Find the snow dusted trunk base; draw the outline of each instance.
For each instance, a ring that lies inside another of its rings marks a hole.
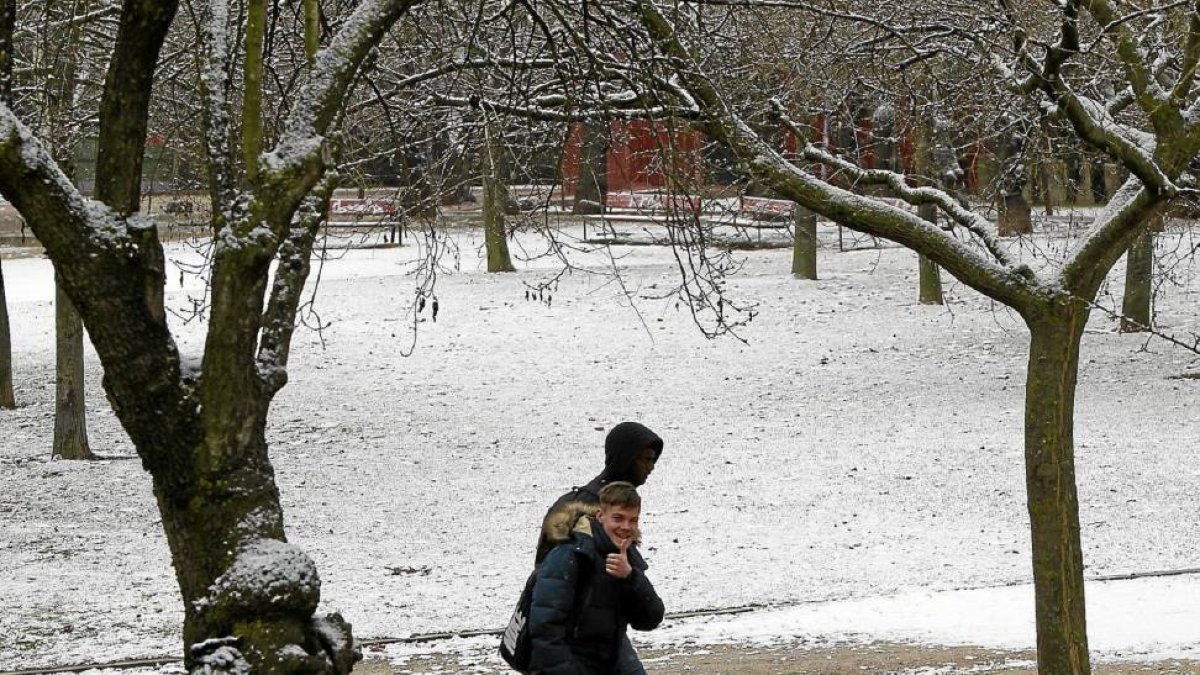
[[[156,491],[185,609],[184,634],[185,663],[191,673],[348,673],[361,654],[351,635],[350,625],[339,616],[314,617],[320,598],[320,582],[314,562],[298,548],[285,542],[282,512],[264,437],[264,415],[248,413],[228,419],[217,428],[209,427],[209,440],[193,450],[198,474],[195,488],[185,496],[156,481]],[[236,438],[220,438],[221,434],[237,428]]]
[[[597,214],[603,212],[607,193],[607,154],[610,143],[608,122],[587,121],[583,125],[578,174],[578,180],[573,203],[573,214]]]
[[[504,149],[497,139],[492,125],[488,123],[484,129],[487,135],[482,154],[481,171],[482,175],[485,242],[488,272],[511,272],[515,271],[507,244],[506,219],[506,209],[511,198],[503,176],[498,158],[503,157]]]
[[[1015,193],[1005,194],[1000,197],[1000,203],[998,227],[999,236],[1012,236],[1033,233],[1031,208],[1020,191]]]
[[[1083,568],[1074,459],[1073,424],[1080,341],[1089,313],[1085,302],[1065,297],[1051,301],[1044,311],[1025,317],[1031,333],[1026,393],[1025,440],[1027,498],[1031,530],[1037,630],[1038,672],[1044,675],[1084,675],[1091,672],[1087,641]]]

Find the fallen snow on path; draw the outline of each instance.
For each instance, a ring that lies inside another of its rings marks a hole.
[[[940,645],[960,645],[1013,650],[1035,649],[1036,643],[1032,586],[1025,585],[939,592],[920,588],[880,597],[813,603],[724,617],[698,618],[679,622],[643,637],[641,645],[741,643],[775,644],[796,640],[877,641]],[[1172,577],[1087,583],[1087,593],[1089,649],[1108,658],[1200,659],[1200,632],[1197,628],[1197,609],[1200,605],[1200,577]]]
[[[916,305],[916,255],[897,248],[837,253],[833,229],[824,229],[820,282],[792,279],[789,249],[753,251],[728,289],[737,299],[759,303],[760,316],[735,340],[706,341],[676,303],[652,300],[676,284],[676,258],[662,247],[614,247],[642,314],[633,312],[618,286],[603,276],[578,272],[563,278],[550,304],[525,299],[526,287],[555,273],[554,260],[519,261],[517,274],[483,273],[478,240],[464,231],[453,234],[459,253],[439,275],[437,323],[424,310],[416,352],[409,357],[414,247],[352,250],[323,267],[317,309],[329,326],[321,336],[302,329],[294,341],[290,380],[274,405],[268,434],[291,541],[313,556],[321,576],[323,611],[341,611],[366,638],[501,627],[528,571],[541,514],[554,497],[600,470],[604,430],[622,419],[639,419],[665,437],[665,454],[645,491],[645,554],[669,610],[862,598],[1024,582],[1030,577],[1022,444],[1023,386],[1027,336],[1019,318],[952,282],[946,308]],[[88,362],[88,422],[94,451],[113,459],[88,463],[52,462],[53,330],[52,273],[45,259],[5,260],[20,409],[0,416],[0,669],[178,653],[181,609],[149,481],[108,408],[93,355]],[[1195,354],[1115,331],[1114,321],[1095,315],[1084,340],[1075,432],[1085,559],[1089,576],[1195,566],[1200,527],[1199,380],[1169,377],[1200,370]],[[1158,318],[1170,330],[1196,332],[1199,283],[1191,273],[1184,288],[1166,287]],[[167,301],[179,311],[201,296],[200,280],[172,271]],[[171,317],[184,355],[201,354],[204,324]],[[604,270],[611,262],[601,253],[575,257],[585,269]],[[1056,238],[1026,248],[1036,258],[1066,245]],[[196,263],[199,254],[173,245],[173,258]],[[1200,625],[1198,609],[1179,622]]]

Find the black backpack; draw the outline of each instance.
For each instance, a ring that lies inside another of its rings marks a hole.
[[[499,650],[501,656],[512,669],[523,674],[529,673],[531,662],[532,646],[528,623],[534,588],[538,571],[536,567],[528,578],[512,615],[503,633]]]
[[[540,566],[536,566],[529,576],[511,617],[502,634],[499,652],[504,661],[515,671],[524,675],[531,674],[532,642],[529,626],[530,613],[534,589]],[[590,604],[592,596],[592,575],[586,568],[579,573],[576,600],[567,621],[572,626],[581,608]]]

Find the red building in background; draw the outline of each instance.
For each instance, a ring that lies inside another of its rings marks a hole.
[[[608,192],[624,192],[662,188],[667,186],[669,176],[675,176],[675,184],[703,185],[706,169],[702,154],[704,139],[702,134],[689,128],[670,123],[633,119],[608,121],[610,142],[606,157],[606,172]],[[565,192],[573,193],[579,183],[584,133],[584,124],[578,123],[573,126],[562,156],[561,167]]]

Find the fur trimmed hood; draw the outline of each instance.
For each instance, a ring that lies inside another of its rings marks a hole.
[[[543,532],[547,540],[554,544],[558,544],[571,540],[573,532],[577,531],[586,536],[592,536],[591,529],[591,524],[588,518],[597,515],[599,511],[599,504],[577,501],[570,501],[551,511],[546,517],[543,524]]]

